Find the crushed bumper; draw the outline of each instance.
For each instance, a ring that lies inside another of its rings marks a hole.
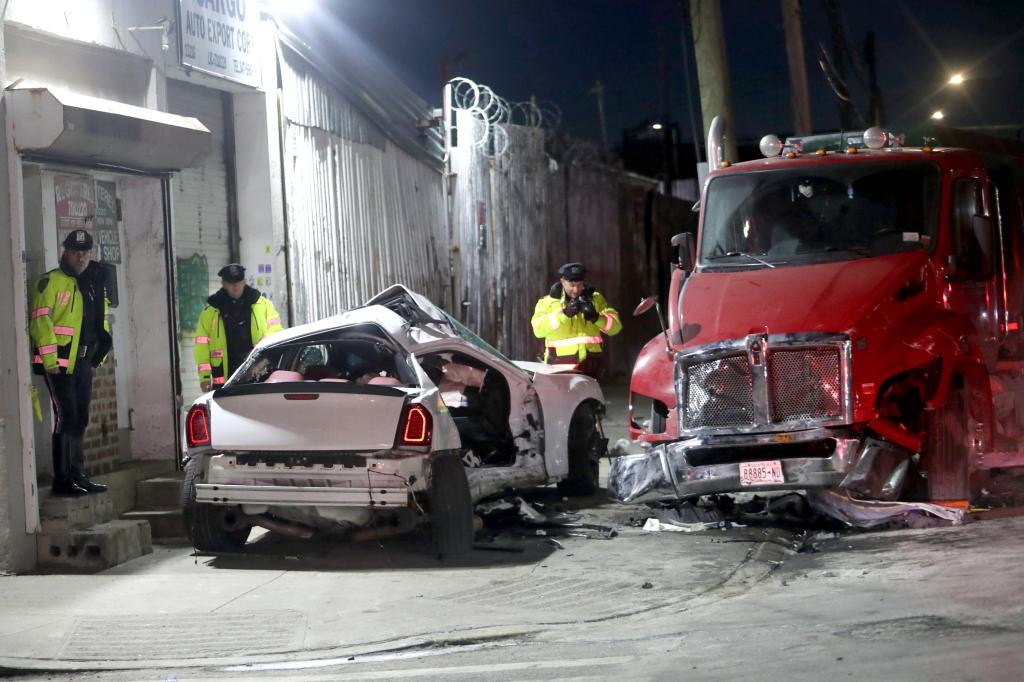
[[[911,453],[885,441],[835,429],[815,429],[799,432],[701,437],[659,445],[642,454],[624,455],[613,460],[608,479],[608,491],[621,502],[647,502],[676,500],[716,493],[847,487],[859,494],[880,499],[895,499],[901,488]],[[742,485],[740,477],[740,463],[779,460],[785,483]]]
[[[279,463],[242,461],[238,457],[226,454],[209,457],[203,481],[195,484],[197,502],[220,505],[298,506],[383,508],[406,507],[414,493],[425,490],[425,457],[389,460],[361,459],[358,466],[333,464],[309,464],[301,466],[286,466]]]

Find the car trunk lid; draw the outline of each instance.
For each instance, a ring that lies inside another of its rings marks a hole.
[[[327,381],[297,381],[229,386],[215,392],[210,402],[210,428],[213,448],[228,451],[273,450],[330,451],[373,451],[393,448],[406,399],[418,389]]]

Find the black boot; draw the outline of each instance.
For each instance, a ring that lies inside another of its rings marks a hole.
[[[75,483],[71,475],[71,437],[61,433],[54,433],[53,438],[53,451],[54,478],[51,488],[52,494],[58,496],[83,496],[89,492]]]
[[[70,442],[71,458],[70,457],[72,477],[74,484],[89,493],[101,493],[107,491],[107,485],[96,483],[89,480],[84,473],[84,462],[85,458],[84,447],[84,436],[75,436],[69,438]]]

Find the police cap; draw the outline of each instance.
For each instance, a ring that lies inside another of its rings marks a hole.
[[[561,278],[570,281],[582,281],[585,277],[586,271],[584,266],[580,263],[576,262],[568,263],[560,267],[558,273]]]
[[[65,249],[79,251],[87,251],[92,249],[93,245],[93,238],[86,230],[78,229],[69,233],[62,244]]]
[[[233,263],[222,268],[218,271],[218,275],[224,282],[233,283],[239,282],[245,279],[245,269],[241,264]]]

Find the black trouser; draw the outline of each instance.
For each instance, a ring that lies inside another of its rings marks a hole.
[[[88,357],[78,358],[73,374],[46,374],[45,378],[50,394],[54,415],[52,451],[55,480],[75,480],[84,478],[84,434],[89,421],[89,408],[91,400],[92,382],[92,369]]]

